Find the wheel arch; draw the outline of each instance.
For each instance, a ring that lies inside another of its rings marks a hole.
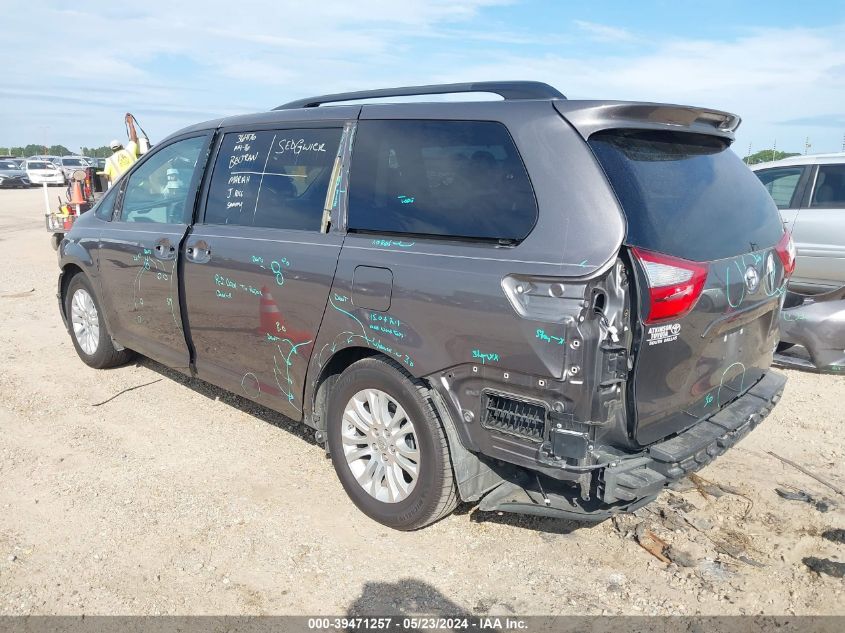
[[[420,389],[424,391],[443,427],[450,456],[453,475],[457,484],[460,498],[464,501],[475,501],[503,481],[486,463],[463,445],[448,406],[439,393],[425,377],[418,378],[409,373],[403,366],[387,355],[367,347],[357,347],[353,346],[338,350],[322,368],[314,387],[312,397],[308,400],[312,407],[311,415],[305,417],[306,422],[319,432],[325,433],[327,405],[331,388],[345,370],[359,360],[366,358],[379,358],[407,377]],[[328,443],[325,447],[328,453]]]
[[[333,385],[344,371],[354,363],[364,358],[377,356],[388,357],[380,352],[367,347],[351,346],[336,351],[322,367],[313,385],[310,398],[306,401],[311,405],[311,412],[304,417],[307,424],[319,431],[326,431],[326,412],[329,394]]]
[[[68,287],[72,279],[79,274],[84,274],[82,267],[72,261],[62,266],[58,281],[58,294],[57,296],[59,304],[61,316],[66,328],[69,327],[68,322],[68,316],[66,310],[65,299]]]
[[[69,328],[68,316],[66,312],[65,299],[67,290],[72,279],[81,274],[87,278],[96,300],[101,309],[101,317],[105,323],[106,329],[111,337],[112,331],[107,312],[105,308],[98,281],[86,270],[84,263],[75,260],[71,260],[61,264],[61,270],[58,282],[58,299],[61,316],[66,328]]]

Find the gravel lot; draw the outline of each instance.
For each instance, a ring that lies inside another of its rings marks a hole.
[[[484,514],[469,505],[437,524],[417,533],[396,533],[365,518],[347,499],[328,460],[305,427],[202,382],[185,378],[148,359],[110,371],[94,371],[79,361],[59,317],[55,298],[57,265],[43,221],[43,196],[40,191],[0,190],[0,245],[4,258],[0,292],[0,614],[359,614],[363,613],[592,614],[845,614],[845,580],[809,570],[805,558],[845,562],[845,498],[767,454],[771,449],[845,489],[845,377],[790,372],[786,395],[771,417],[736,448],[700,473],[705,482],[665,493],[647,511],[594,525],[510,515]],[[780,499],[773,488],[793,486],[818,500],[816,504]],[[640,546],[652,534],[666,542],[667,565]],[[125,388],[147,384],[100,404]]]

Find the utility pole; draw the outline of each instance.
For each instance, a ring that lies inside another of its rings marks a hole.
[[[751,155],[752,145],[752,144],[753,143],[749,142],[747,154],[745,160],[746,164],[748,164]],[[843,145],[845,146],[845,138],[843,141]]]
[[[772,155],[771,160],[773,161],[775,160],[776,148],[776,138],[773,142],[772,151]]]
[[[805,142],[804,151],[804,155],[807,155],[808,151],[812,146],[809,140],[809,137],[806,137]]]
[[[843,152],[845,152],[845,134],[843,134],[842,149]]]

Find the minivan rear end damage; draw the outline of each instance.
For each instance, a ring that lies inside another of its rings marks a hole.
[[[93,354],[76,345],[82,361],[100,369],[125,361],[132,349],[312,426],[331,456],[338,478],[352,501],[369,517],[400,530],[418,529],[448,514],[460,499],[480,502],[480,508],[597,519],[647,503],[667,484],[704,465],[740,439],[766,416],[782,391],[784,379],[769,371],[786,282],[795,254],[766,190],[729,149],[739,117],[711,110],[659,104],[569,101],[549,86],[523,81],[404,88],[308,98],[267,113],[232,117],[189,128],[160,143],[131,170],[93,212],[81,217],[62,246],[59,294],[64,315],[78,326],[74,305],[90,299],[102,333]],[[499,93],[503,101],[340,105],[328,108],[321,105],[367,98],[480,91]],[[175,168],[188,186],[176,201],[148,185]]]
[[[595,519],[635,507],[654,497],[664,486],[709,463],[761,422],[781,396],[786,378],[769,370],[778,340],[778,321],[787,279],[794,268],[794,250],[769,197],[751,173],[728,148],[739,118],[722,113],[670,106],[600,105],[554,102],[559,111],[587,140],[627,220],[626,236],[616,264],[593,281],[577,286],[579,307],[556,338],[578,344],[565,348],[560,402],[541,399],[532,402],[496,393],[481,415],[486,419],[511,418],[511,423],[494,435],[520,435],[513,429],[530,428],[538,466],[530,467],[526,447],[510,439],[499,451],[493,438],[484,453],[531,469],[503,475],[505,482],[481,500],[481,508],[558,516],[589,516]],[[502,285],[520,315],[520,287],[529,284],[536,295],[547,296],[556,280],[541,284],[506,278]],[[583,394],[572,393],[573,385],[584,386]]]

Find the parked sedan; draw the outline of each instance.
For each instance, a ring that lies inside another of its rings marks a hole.
[[[25,166],[25,171],[31,182],[38,185],[46,183],[52,185],[64,185],[66,181],[63,171],[49,161],[27,160]]]
[[[18,167],[16,162],[9,160],[2,160],[0,163],[0,188],[29,187],[31,183],[26,173]]]

